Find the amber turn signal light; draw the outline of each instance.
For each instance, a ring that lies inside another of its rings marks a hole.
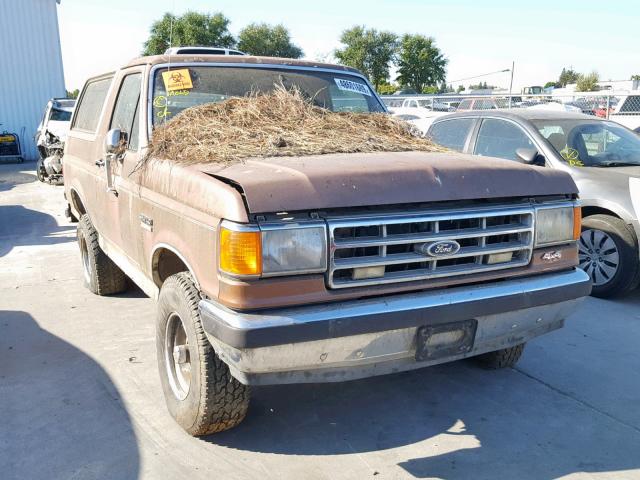
[[[574,207],[573,224],[573,238],[576,242],[580,237],[581,233],[581,219],[582,221],[581,207],[577,206],[578,207]]]
[[[259,231],[235,231],[222,227],[220,230],[220,269],[226,273],[233,275],[260,275],[262,271],[261,246],[261,237]]]

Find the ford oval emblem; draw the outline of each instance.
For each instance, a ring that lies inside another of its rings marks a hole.
[[[459,252],[461,247],[459,243],[453,240],[448,240],[444,241],[441,241],[429,244],[426,248],[422,250],[423,252],[430,256],[437,257],[445,257],[453,255]]]

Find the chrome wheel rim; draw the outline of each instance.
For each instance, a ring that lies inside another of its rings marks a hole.
[[[189,392],[191,380],[191,363],[189,347],[186,333],[180,316],[175,312],[170,315],[166,325],[165,340],[165,364],[170,386],[173,393],[177,399],[184,400],[187,396]]]
[[[79,241],[80,247],[84,278],[87,284],[90,284],[91,277],[91,273],[89,257],[86,241],[83,235],[79,235]]]
[[[618,271],[620,261],[618,249],[612,237],[604,231],[592,229],[586,229],[582,231],[578,244],[579,252],[579,265],[591,278],[594,286],[601,286],[611,281]]]

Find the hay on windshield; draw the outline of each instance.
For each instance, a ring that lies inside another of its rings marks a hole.
[[[283,88],[277,88],[271,93],[230,99],[220,103],[211,103],[186,109],[164,124],[155,129],[146,159],[154,158],[171,160],[181,164],[211,163],[232,164],[251,157],[300,156],[334,153],[418,151],[443,151],[447,150],[418,135],[415,128],[405,122],[382,113],[377,114],[342,112],[333,112],[316,106],[298,91],[288,91]]]

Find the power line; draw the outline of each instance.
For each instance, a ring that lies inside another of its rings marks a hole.
[[[448,80],[447,83],[454,83],[462,81],[469,80],[481,77],[492,75],[499,73],[504,73],[509,72],[512,70],[510,69],[506,69],[498,71],[483,74],[456,80]]]

